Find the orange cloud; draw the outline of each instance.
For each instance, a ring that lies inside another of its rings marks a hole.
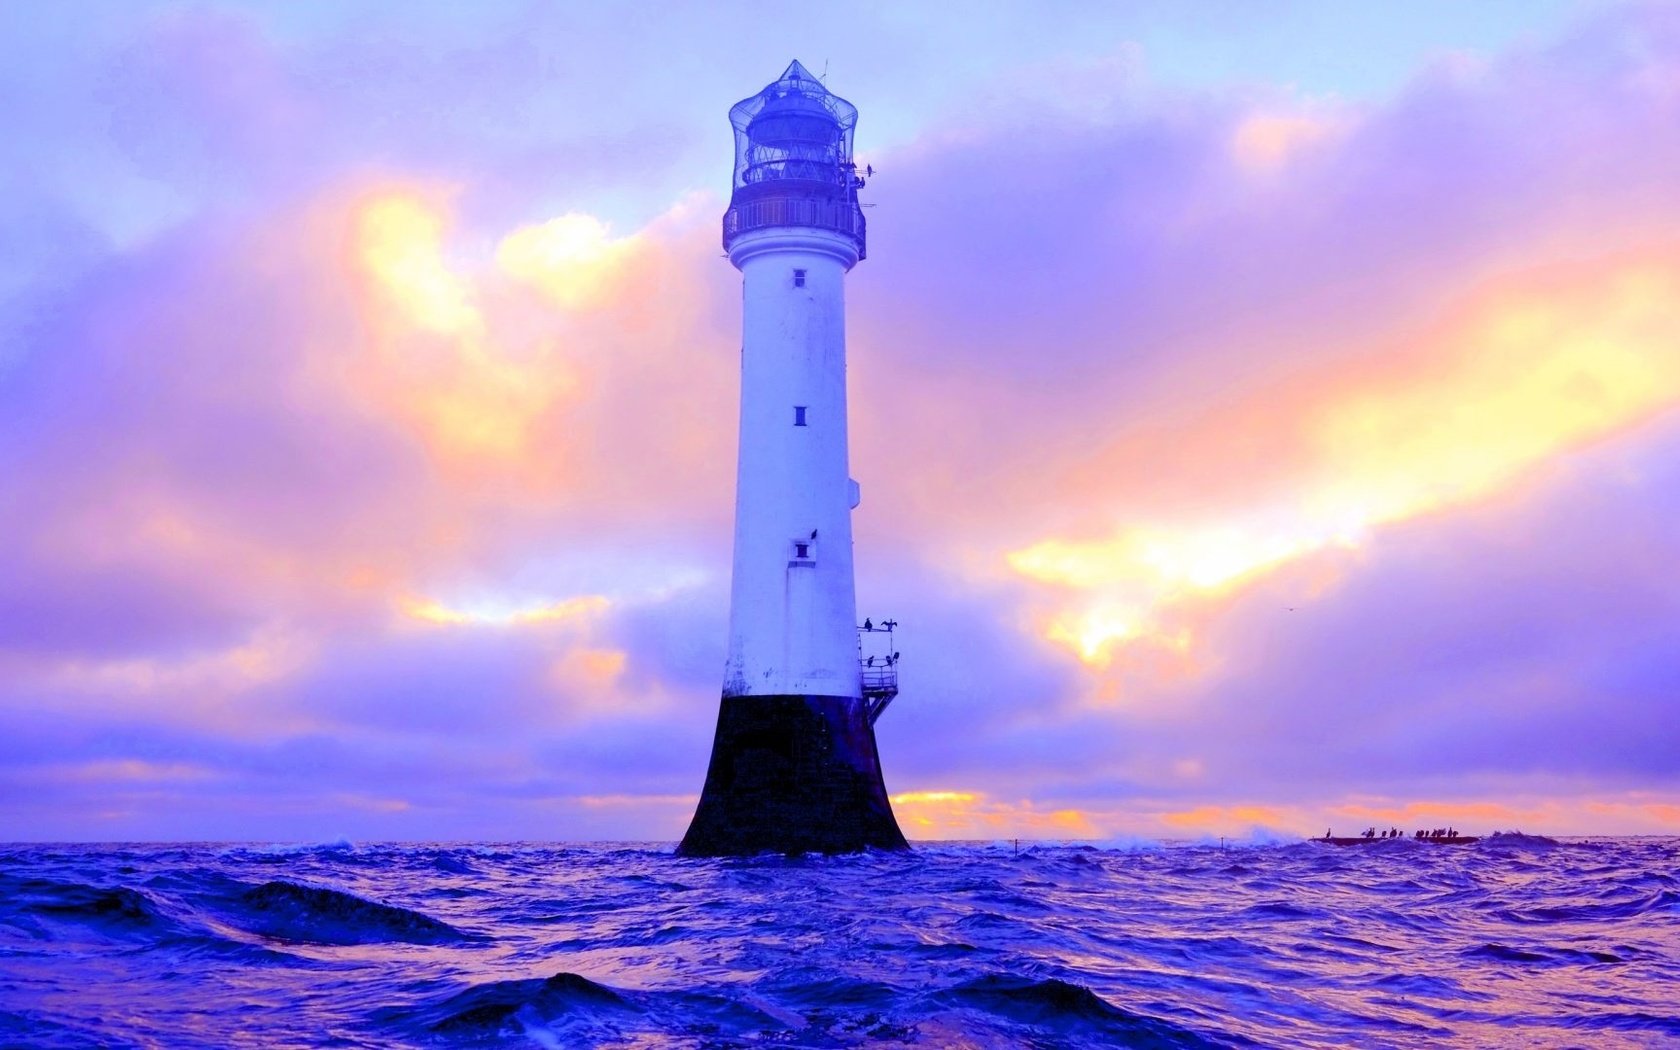
[[[627,664],[628,656],[624,650],[601,648],[583,648],[570,651],[556,666],[554,675],[567,685],[584,684],[598,689],[610,685],[622,674]]]
[[[483,305],[496,291],[493,280],[452,261],[447,252],[448,212],[441,204],[409,190],[390,190],[364,199],[351,217],[354,273],[370,351],[352,380],[364,401],[415,431],[440,463],[457,467],[471,464],[530,465],[547,418],[576,393],[580,375],[555,341],[507,307],[492,312]]]
[[[1528,806],[1482,801],[1433,801],[1397,803],[1390,801],[1354,801],[1329,808],[1330,812],[1357,818],[1408,824],[1446,820],[1459,822],[1476,821],[1512,824],[1519,822],[1544,820],[1555,811],[1556,802],[1549,802]]]
[[[1027,799],[1012,803],[993,800],[983,792],[934,790],[906,792],[891,796],[896,815],[907,836],[914,839],[1031,838],[1093,838],[1100,834],[1089,813],[1075,808],[1042,809]]]
[[[583,621],[597,614],[609,606],[609,599],[598,595],[584,595],[553,602],[513,605],[497,602],[482,602],[453,608],[431,599],[409,598],[400,603],[401,612],[410,618],[431,624],[451,626],[513,626],[543,623]]]
[[[1063,596],[1039,622],[1041,633],[1094,666],[1106,666],[1114,648],[1138,641],[1184,647],[1189,641],[1167,612],[1176,604],[1228,594],[1282,565],[1331,549],[1361,547],[1380,526],[1483,500],[1509,489],[1541,463],[1680,405],[1680,298],[1680,260],[1667,251],[1526,277],[1486,290],[1441,328],[1416,335],[1401,351],[1259,395],[1256,403],[1233,406],[1229,418],[1272,433],[1257,440],[1291,454],[1257,490],[1249,478],[1223,496],[1225,463],[1175,461],[1175,469],[1208,473],[1207,497],[1193,513],[1158,520],[1124,498],[1112,513],[1124,524],[1102,538],[1049,537],[1006,554],[1009,567],[1027,579],[1054,587]],[[1207,454],[1256,440],[1215,419],[1187,442]],[[1136,470],[1146,466],[1124,448],[1105,455]],[[1144,482],[1134,475],[1119,487],[1138,490]]]
[[[483,318],[472,303],[468,284],[447,265],[444,255],[445,218],[441,211],[413,193],[391,192],[368,199],[353,217],[355,242],[360,261],[376,283],[413,323],[428,330],[446,334],[458,334],[482,328]]]
[[[157,657],[105,660],[70,660],[57,663],[44,670],[42,677],[57,688],[110,695],[189,695],[197,693],[230,694],[291,677],[311,664],[317,646],[291,633],[269,630],[233,647],[173,658]]]
[[[1231,136],[1231,154],[1242,167],[1254,172],[1269,173],[1286,166],[1298,153],[1341,133],[1346,127],[1346,120],[1327,113],[1301,112],[1257,112],[1246,117],[1238,123]]]
[[[618,795],[578,796],[575,800],[585,806],[592,808],[634,808],[647,807],[691,810],[699,801],[699,794],[653,795],[639,795],[622,794]]]
[[[1270,806],[1258,805],[1215,806],[1208,805],[1185,811],[1162,813],[1158,819],[1170,828],[1204,833],[1256,827],[1278,828],[1288,826],[1290,819],[1283,810]]]
[[[1342,833],[1356,833],[1368,826],[1398,826],[1407,830],[1450,825],[1467,834],[1485,835],[1497,830],[1519,830],[1534,834],[1673,834],[1680,830],[1680,803],[1672,797],[1636,792],[1606,800],[1542,796],[1496,801],[1481,799],[1406,801],[1355,797],[1317,807],[1286,802],[1252,802],[1199,805],[1181,810],[1156,802],[1141,802],[1122,809],[1091,799],[1079,805],[1048,809],[1025,799],[1007,803],[980,791],[908,791],[890,797],[901,826],[911,839],[1103,839],[1115,835],[1170,839],[1192,837],[1270,835],[1316,837],[1328,826]]]
[[[1641,790],[1607,795],[1516,795],[1506,800],[1468,799],[1446,799],[1402,802],[1385,799],[1355,798],[1323,810],[1326,815],[1352,818],[1358,825],[1396,825],[1408,830],[1449,825],[1469,834],[1485,834],[1502,829],[1554,835],[1680,834],[1680,800],[1673,795]]]
[[[110,759],[49,767],[40,774],[44,780],[55,781],[121,785],[127,787],[146,785],[164,785],[215,779],[223,775],[204,766],[179,762],[162,763],[135,759]]]
[[[714,325],[734,272],[711,251],[713,200],[683,200],[642,228],[619,238],[595,217],[575,212],[519,227],[499,237],[489,259],[466,254],[455,247],[446,195],[399,185],[363,196],[348,210],[346,272],[359,324],[358,353],[326,355],[313,366],[321,384],[343,391],[368,414],[416,440],[449,487],[537,508],[640,510],[726,479],[733,460],[727,411],[735,379],[727,350],[736,340],[736,318]],[[647,485],[648,470],[661,470],[664,484]]]
[[[321,649],[318,640],[304,631],[268,626],[254,630],[244,641],[228,646],[179,654],[105,658],[0,653],[0,677],[37,687],[43,697],[56,697],[56,705],[72,704],[79,717],[130,716],[140,710],[163,721],[221,733],[236,738],[267,738],[278,732],[302,732],[318,728],[313,719],[289,706],[255,703],[252,696],[264,687],[281,685],[304,675],[317,665]],[[141,770],[141,766],[109,767],[102,774],[118,780]],[[170,767],[170,775],[182,775],[182,768]],[[151,771],[164,776],[161,765]]]
[[[582,309],[601,304],[616,284],[624,280],[626,268],[632,265],[640,245],[638,237],[612,238],[606,225],[590,215],[570,212],[552,220],[516,230],[501,241],[496,252],[497,263],[510,274],[542,289],[551,299],[567,309]]]

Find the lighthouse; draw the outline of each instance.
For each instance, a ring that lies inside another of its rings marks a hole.
[[[702,797],[678,852],[698,856],[907,849],[884,787],[873,726],[896,692],[896,651],[861,658],[850,517],[861,496],[848,465],[844,277],[866,255],[866,227],[856,193],[863,183],[851,158],[857,111],[795,61],[775,82],[730,109],[735,141],[732,199],[723,220],[723,246],[743,281],[739,444],[729,637],[718,723]]]

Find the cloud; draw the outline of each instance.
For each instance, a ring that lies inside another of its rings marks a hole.
[[[1663,351],[1680,339],[1680,247],[1508,278],[1499,288],[1471,294],[1471,305],[1388,354],[1275,387],[1257,389],[1220,416],[1172,432],[1128,438],[1100,452],[1084,472],[1082,498],[1093,510],[1109,503],[1125,526],[1116,536],[1086,540],[1046,539],[1007,555],[1012,568],[1030,578],[1085,594],[1086,612],[1051,618],[1044,630],[1094,663],[1107,664],[1112,646],[1144,635],[1180,648],[1190,641],[1183,629],[1169,634],[1157,620],[1161,607],[1238,587],[1284,563],[1328,550],[1358,547],[1380,526],[1458,507],[1508,490],[1533,469],[1562,453],[1615,435],[1680,404],[1680,359]],[[1149,521],[1144,465],[1170,458],[1199,483],[1198,506]],[[1264,464],[1229,454],[1247,443],[1269,450]]]
[[[1668,75],[1676,61],[1668,18],[1617,15],[1554,47],[1427,73],[1390,105],[1339,112],[1324,133],[1266,172],[1227,147],[1278,105],[1223,96],[1122,113],[1106,126],[1024,128],[1018,113],[1002,117],[1011,134],[932,140],[896,159],[880,197],[934,202],[888,221],[875,213],[874,273],[891,270],[859,308],[864,512],[923,524],[905,539],[926,559],[970,580],[1025,577],[1011,599],[1023,627],[1089,663],[1082,682],[1034,709],[1051,734],[1082,741],[1054,770],[1022,739],[1014,752],[1040,788],[1085,800],[1218,797],[1229,807],[1262,798],[1308,808],[1364,782],[1400,791],[1550,777],[1567,793],[1593,782],[1647,783],[1677,752],[1673,736],[1638,732],[1659,722],[1650,683],[1670,680],[1663,605],[1635,599],[1667,554],[1605,559],[1619,542],[1643,551],[1655,542],[1668,480],[1616,491],[1591,529],[1565,527],[1602,496],[1570,462],[1597,454],[1612,475],[1660,460],[1680,397],[1673,357],[1678,200],[1666,175],[1680,158]],[[976,651],[956,633],[926,639],[933,648]]]
[[[848,279],[860,612],[904,624],[904,694],[881,724],[881,749],[911,835],[1216,834],[1406,817],[1670,828],[1679,743],[1660,729],[1675,682],[1674,542],[1680,218],[1680,34],[1669,11],[1597,15],[1552,44],[1425,69],[1394,99],[1350,103],[1255,87],[1185,92],[1150,82],[1146,55],[1084,67],[1061,99],[1052,65],[881,150],[870,186],[871,256]],[[738,353],[737,277],[716,255],[718,199],[671,174],[690,139],[631,121],[577,89],[606,56],[560,68],[519,19],[378,33],[284,32],[264,14],[176,11],[123,17],[118,53],[85,48],[59,73],[21,62],[6,76],[56,86],[37,152],[13,165],[0,204],[0,243],[41,263],[0,277],[0,476],[0,779],[33,791],[20,836],[676,836],[704,770],[722,662]],[[643,171],[663,202],[606,209],[612,185]]]

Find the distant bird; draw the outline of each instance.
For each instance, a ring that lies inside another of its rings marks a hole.
[[[816,539],[818,535],[818,529],[813,529],[809,537],[813,540]]]
[[[874,630],[872,621],[867,617],[863,628],[867,631],[871,631]]]

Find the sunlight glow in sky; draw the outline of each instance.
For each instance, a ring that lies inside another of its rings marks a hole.
[[[1086,662],[1105,664],[1111,644],[1152,632],[1155,608],[1200,593],[1220,593],[1284,562],[1332,547],[1358,547],[1376,527],[1500,494],[1538,464],[1680,403],[1680,365],[1673,305],[1680,300],[1680,261],[1657,260],[1617,264],[1604,274],[1579,274],[1569,287],[1496,294],[1447,333],[1439,351],[1410,355],[1421,376],[1353,375],[1350,386],[1309,392],[1306,398],[1285,397],[1302,415],[1282,424],[1298,430],[1314,468],[1261,507],[1208,507],[1206,521],[1130,526],[1114,539],[1091,542],[1047,540],[1008,555],[1012,567],[1029,578],[1100,596],[1097,610],[1052,619],[1045,634],[1074,647]]]
[[[703,779],[721,681],[735,464],[741,286],[717,245],[731,156],[727,109],[798,57],[858,106],[872,243],[846,286],[860,612],[903,624],[903,693],[879,726],[888,789],[911,838],[1292,835],[1376,823],[1551,832],[1680,832],[1680,530],[1680,8],[1615,2],[1252,5],[1206,2],[994,6],[954,22],[938,8],[814,9],[796,22],[753,9],[664,7],[629,33],[616,12],[525,4],[15,4],[0,12],[0,86],[31,103],[0,113],[0,722],[0,839],[674,839]]]

